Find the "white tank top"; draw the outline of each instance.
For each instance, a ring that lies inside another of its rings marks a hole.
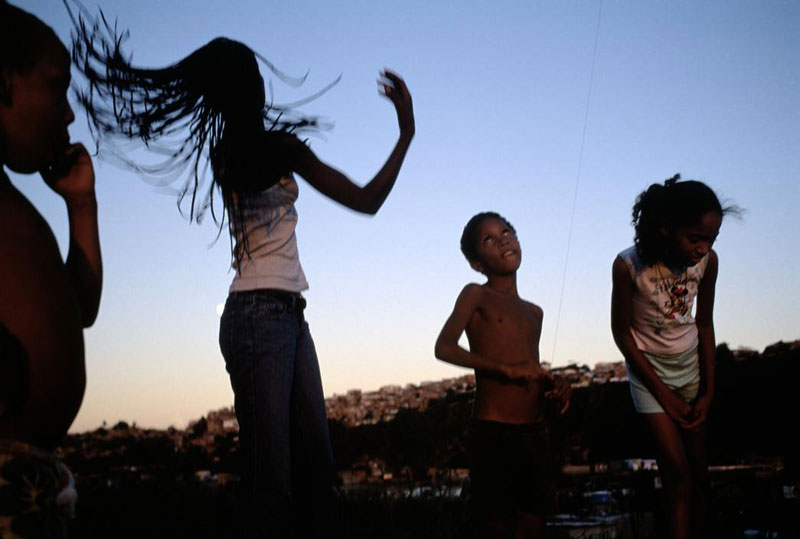
[[[694,266],[681,268],[669,268],[660,262],[646,267],[639,257],[634,245],[618,254],[626,263],[634,283],[634,293],[632,299],[631,332],[637,347],[641,350],[652,354],[667,355],[679,354],[691,348],[697,339],[698,331],[692,311],[696,295],[708,263],[708,254]]]
[[[298,185],[292,175],[281,179],[278,183],[259,193],[238,198],[242,224],[242,233],[246,236],[249,253],[245,251],[243,237],[234,237],[234,252],[232,267],[236,272],[230,288],[230,292],[263,289],[277,289],[292,292],[300,292],[309,288],[299,260],[295,230],[298,218],[294,203],[298,196]],[[236,260],[238,252],[240,261],[238,265]]]

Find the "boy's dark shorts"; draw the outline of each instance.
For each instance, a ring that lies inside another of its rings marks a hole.
[[[555,485],[548,429],[544,421],[532,424],[517,425],[485,420],[472,419],[468,431],[468,447],[473,503],[476,511],[515,510],[534,515],[546,515],[555,512]]]

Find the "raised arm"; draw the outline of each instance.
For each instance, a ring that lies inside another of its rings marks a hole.
[[[696,320],[698,331],[698,350],[700,374],[701,378],[699,396],[692,409],[693,419],[689,426],[691,428],[706,421],[708,412],[715,393],[715,357],[716,347],[713,314],[716,281],[718,273],[718,258],[715,251],[711,250],[709,254],[708,264],[698,289],[697,299]]]
[[[82,327],[90,327],[94,322],[98,312],[102,288],[102,261],[99,240],[96,197],[94,188],[95,178],[90,156],[83,145],[79,143],[69,147],[63,158],[62,163],[47,171],[43,171],[42,175],[48,185],[66,201],[70,232],[70,246],[65,264],[80,307]]]
[[[469,284],[462,291],[456,301],[453,311],[445,323],[436,341],[434,352],[436,358],[452,364],[498,375],[508,378],[512,378],[514,373],[511,367],[501,364],[462,348],[457,342],[473,315],[478,309],[484,292],[480,286],[475,284]]]
[[[633,281],[624,261],[618,256],[613,263],[612,270],[611,327],[615,343],[627,361],[650,392],[659,402],[670,417],[684,427],[688,426],[691,409],[688,403],[672,391],[657,375],[648,361],[636,345],[631,332],[633,285]]]
[[[295,166],[295,171],[303,177],[310,184],[324,195],[358,212],[375,215],[383,204],[393,187],[415,131],[412,99],[403,79],[389,71],[385,71],[380,82],[384,95],[390,99],[396,109],[400,131],[398,140],[384,165],[372,179],[363,187],[356,184],[344,174],[319,160],[313,152],[305,146]]]

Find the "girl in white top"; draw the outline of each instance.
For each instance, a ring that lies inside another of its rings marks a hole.
[[[703,183],[695,181],[679,182],[678,175],[662,184],[654,184],[639,195],[633,208],[633,224],[635,228],[635,245],[621,252],[614,261],[611,320],[614,340],[626,359],[634,405],[645,421],[656,443],[658,464],[667,497],[669,538],[707,537],[704,519],[707,504],[706,419],[714,394],[714,370],[715,338],[713,322],[713,307],[718,260],[712,246],[719,232],[723,216],[737,208],[723,208],[714,192]],[[692,314],[695,298],[697,302],[696,313]]]
[[[335,478],[317,358],[303,313],[305,301],[299,294],[308,287],[299,260],[295,238],[297,173],[322,194],[358,212],[375,214],[391,191],[416,129],[411,98],[403,79],[391,72],[383,71],[379,89],[395,106],[400,130],[399,138],[382,168],[363,188],[320,160],[295,134],[318,127],[314,119],[268,105],[258,59],[285,82],[289,79],[246,45],[219,37],[172,65],[162,69],[142,69],[131,66],[115,31],[95,20],[86,24],[76,21],[73,48],[76,65],[92,83],[79,95],[97,135],[108,144],[116,137],[147,142],[149,148],[157,148],[167,159],[156,167],[144,167],[119,154],[115,155],[140,171],[160,174],[189,172],[181,197],[191,201],[190,217],[199,218],[208,207],[213,211],[213,187],[221,192],[230,227],[235,274],[221,322],[220,343],[235,396],[235,407],[239,423],[244,499],[240,533],[248,537],[324,537],[337,536]],[[206,158],[211,163],[211,187],[203,188],[203,171]]]

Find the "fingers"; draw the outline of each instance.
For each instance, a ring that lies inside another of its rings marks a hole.
[[[683,417],[678,415],[678,416],[671,417],[679,426],[685,429],[688,428],[689,422]]]
[[[390,98],[398,98],[404,101],[410,101],[411,99],[410,94],[404,80],[399,76],[393,72],[385,68],[380,74],[381,78],[378,79],[378,83],[381,87],[383,94]]]
[[[686,430],[693,430],[701,425],[705,420],[704,417],[702,420],[698,419],[687,424],[682,427]]]
[[[570,405],[570,400],[568,399],[566,399],[560,411],[559,412],[560,415],[562,415],[569,409]]]
[[[685,428],[688,430],[692,430],[704,423],[707,419],[707,410],[700,408],[693,408],[690,413],[691,419],[687,424]]]
[[[82,142],[76,142],[70,144],[66,149],[64,155],[68,157],[71,156],[76,155],[80,153],[84,153],[88,155],[88,151],[87,150]]]
[[[693,430],[701,425],[705,422],[707,418],[706,414],[700,414],[693,420],[687,423],[684,428],[687,430]]]
[[[393,72],[385,68],[380,74],[383,78],[388,80],[394,88],[407,90],[404,80],[399,76]],[[381,80],[382,84],[387,85],[386,81]]]
[[[51,163],[41,171],[41,174],[46,181],[52,181],[68,173],[74,164],[80,159],[90,159],[88,152],[82,143],[78,142],[70,144],[64,148],[63,153],[56,155]]]
[[[687,413],[688,414],[683,414],[678,416],[676,419],[680,426],[681,426],[686,429],[688,429],[690,424],[689,414]]]
[[[683,428],[687,428],[693,418],[691,416],[691,408],[686,402],[681,400],[680,402],[662,403],[664,409],[668,416],[680,426]]]

